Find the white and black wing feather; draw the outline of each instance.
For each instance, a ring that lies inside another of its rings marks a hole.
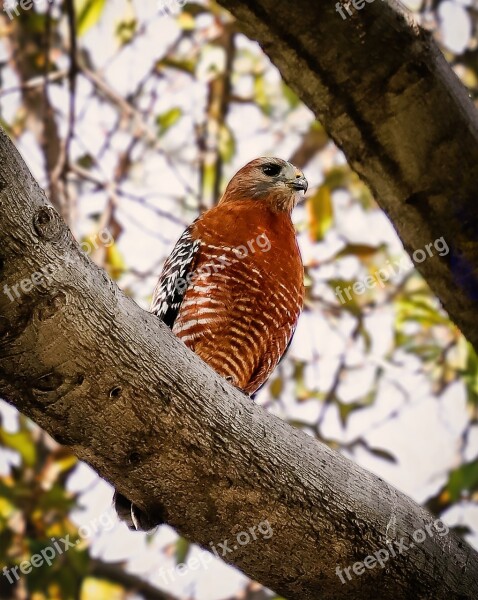
[[[172,328],[178,313],[188,285],[187,277],[189,273],[193,271],[195,261],[200,244],[198,240],[193,239],[191,232],[191,226],[184,231],[176,244],[172,252],[165,263],[158,282],[153,293],[152,301],[150,310],[160,318],[168,327]]]

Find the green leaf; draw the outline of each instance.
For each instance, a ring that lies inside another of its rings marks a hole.
[[[32,437],[31,432],[27,430],[23,430],[13,434],[0,429],[0,444],[19,453],[25,465],[30,467],[34,466],[36,459],[36,447]]]
[[[269,387],[269,390],[273,398],[278,399],[280,396],[283,390],[283,381],[281,377],[276,377],[271,383]]]
[[[347,403],[347,404],[339,402],[338,405],[339,417],[342,425],[345,429],[348,418],[351,414],[356,411],[366,408],[362,402],[357,402]]]
[[[175,69],[188,74],[193,74],[195,71],[195,61],[188,59],[178,59],[172,58],[167,56],[163,59],[157,63],[157,70],[161,71],[163,67],[167,67]]]
[[[358,295],[353,291],[353,285],[355,281],[332,278],[325,283],[333,290],[338,301],[344,309],[355,315],[359,315],[361,311],[358,299]]]
[[[305,400],[310,398],[310,393],[305,383],[305,372],[306,364],[301,361],[297,361],[294,366],[294,370],[293,379],[295,382],[295,396],[298,402]]]
[[[476,460],[460,467],[451,472],[449,479],[447,488],[452,502],[459,500],[463,493],[463,492],[470,493],[470,494],[478,490],[478,458]]]
[[[180,537],[176,543],[175,556],[176,560],[176,564],[184,563],[186,559],[190,549],[191,544],[186,538]]]
[[[230,162],[234,156],[236,149],[236,143],[232,131],[226,125],[222,125],[220,130],[219,141],[219,150],[222,157],[226,163]]]
[[[182,7],[182,11],[189,13],[194,16],[197,16],[203,14],[209,14],[209,11],[213,12],[212,8],[208,6],[203,5],[193,2],[188,2]]]
[[[132,19],[123,21],[119,23],[116,28],[115,34],[119,41],[121,45],[125,45],[129,43],[133,40],[135,35],[137,31],[137,20],[133,18]]]
[[[54,510],[64,512],[69,510],[75,506],[76,500],[73,496],[68,495],[63,486],[59,484],[54,484],[52,488],[43,493],[37,502],[37,506],[44,512],[51,510]]]
[[[77,17],[77,32],[78,36],[82,36],[92,27],[98,22],[102,14],[106,4],[106,0],[75,0],[75,9]]]
[[[471,404],[478,405],[478,357],[472,345],[468,342],[466,342],[467,357],[466,360],[466,367],[461,372],[468,391],[468,398]]]
[[[175,107],[156,117],[156,122],[160,130],[159,133],[160,136],[164,135],[180,118],[182,115],[182,111],[179,107]]]
[[[77,159],[77,165],[81,167],[88,170],[92,168],[95,164],[95,160],[91,154],[89,153],[85,153]]]
[[[398,322],[411,320],[416,321],[425,326],[442,325],[449,325],[450,322],[446,315],[442,314],[439,309],[434,306],[429,299],[421,299],[417,296],[412,296],[414,297],[401,299],[397,304],[397,318]]]
[[[256,103],[265,115],[270,116],[272,112],[272,106],[267,92],[266,83],[263,72],[255,76],[254,81],[254,98]]]

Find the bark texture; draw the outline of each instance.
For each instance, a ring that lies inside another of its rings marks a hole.
[[[402,493],[332,450],[266,412],[228,384],[178,341],[158,319],[141,309],[83,254],[57,212],[51,207],[8,138],[2,132],[0,140],[0,394],[73,451],[152,517],[176,527],[183,535],[207,548],[213,543],[223,557],[252,577],[291,600],[380,598],[385,599],[473,599],[478,597],[478,554],[452,533],[444,536],[427,535],[421,544],[389,560],[383,570],[377,566],[343,585],[336,574],[336,566],[347,567],[403,538],[408,548],[414,531],[432,525],[433,517]],[[20,281],[37,281],[28,291],[15,295]],[[258,526],[268,521],[273,536],[261,535]],[[33,275],[48,267],[49,278],[41,283]]]
[[[350,2],[351,17],[342,3],[343,19],[337,10],[335,0],[297,0],[293,3],[273,0],[218,0],[238,18],[238,27],[251,38],[258,41],[286,80],[322,123],[346,156],[349,163],[368,184],[380,205],[388,215],[410,254],[443,236],[451,250],[446,257],[433,256],[416,265],[462,332],[478,351],[478,322],[476,318],[478,295],[478,213],[476,206],[478,171],[478,114],[466,91],[427,32],[421,30],[396,1],[366,3],[358,12]]]

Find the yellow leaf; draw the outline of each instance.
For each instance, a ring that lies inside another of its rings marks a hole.
[[[8,500],[4,498],[0,498],[0,517],[4,519],[9,519],[15,510],[15,507]]]
[[[159,135],[163,135],[179,120],[182,115],[182,111],[179,107],[175,107],[171,109],[160,115],[155,119],[159,127]]]
[[[78,36],[85,35],[86,31],[96,24],[99,20],[106,4],[106,0],[75,0],[75,9],[77,17],[77,32]]]
[[[222,157],[226,163],[230,162],[233,157],[235,153],[236,147],[235,140],[232,132],[226,125],[222,125],[220,129],[219,136],[219,149]]]
[[[96,579],[90,576],[83,580],[80,596],[80,600],[96,600],[102,598],[108,598],[108,600],[124,600],[126,596],[124,589],[120,585],[103,580]]]
[[[16,451],[20,454],[25,465],[30,467],[34,465],[36,460],[36,448],[30,432],[26,430],[15,433],[9,433],[3,430],[0,430],[0,444],[12,450]]]
[[[280,377],[276,377],[271,383],[269,387],[270,391],[271,394],[273,398],[279,398],[283,390],[283,381]]]
[[[194,17],[190,14],[184,11],[179,14],[178,18],[178,22],[183,31],[191,31],[195,29],[196,23]]]
[[[108,272],[112,278],[116,280],[119,279],[126,269],[126,265],[123,257],[118,249],[116,244],[113,244],[107,247],[106,246],[105,266]]]
[[[328,185],[323,184],[318,189],[314,195],[307,199],[307,203],[309,222],[310,236],[313,241],[321,241],[333,223],[333,210],[331,190]]]

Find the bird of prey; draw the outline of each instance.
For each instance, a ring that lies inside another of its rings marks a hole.
[[[304,271],[290,214],[309,185],[301,170],[279,158],[262,157],[249,162],[232,178],[217,205],[200,216],[182,234],[165,264],[153,294],[151,309],[183,342],[217,372],[247,394],[252,395],[265,383],[288,347],[303,306],[304,294]],[[149,529],[149,524],[144,514],[123,496],[115,494],[115,503],[118,514],[133,529]]]

